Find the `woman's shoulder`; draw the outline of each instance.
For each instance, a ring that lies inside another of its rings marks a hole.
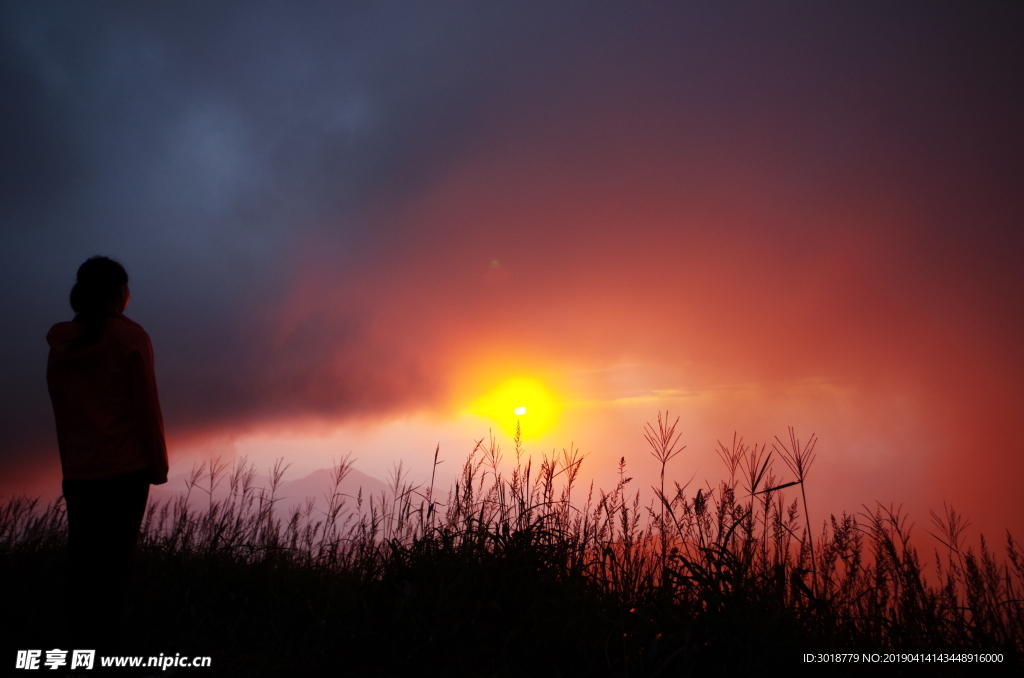
[[[70,321],[55,323],[47,333],[46,339],[51,348],[67,350],[79,340],[83,328],[82,324]]]
[[[119,314],[111,318],[108,331],[125,341],[129,343],[139,342],[149,346],[150,340],[148,333],[137,323],[124,316]]]
[[[85,323],[73,321],[61,322],[52,326],[47,335],[47,341],[51,348],[59,352],[68,352],[77,353],[83,351],[119,351],[151,353],[151,341],[147,332],[137,323],[122,315],[118,315],[105,318],[102,330],[94,340],[87,342],[85,346],[79,345],[87,328]]]

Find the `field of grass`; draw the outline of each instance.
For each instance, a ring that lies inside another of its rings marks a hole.
[[[254,488],[252,466],[209,464],[194,471],[190,492],[201,493],[222,482],[230,485],[230,496],[199,508],[183,499],[148,507],[125,624],[125,653],[210,655],[214,667],[178,672],[199,676],[736,676],[808,669],[814,675],[1021,675],[1024,652],[1024,554],[1009,534],[1002,547],[964,544],[964,519],[952,510],[932,517],[937,548],[921,554],[909,538],[905,515],[885,507],[817,522],[808,519],[802,490],[814,461],[814,438],[801,443],[793,433],[771,446],[747,446],[738,440],[718,450],[727,471],[717,488],[691,491],[665,477],[665,469],[679,449],[673,423],[661,416],[645,433],[662,470],[652,504],[643,506],[622,461],[617,486],[609,491],[577,487],[582,457],[573,449],[531,460],[515,440],[515,465],[509,474],[494,441],[481,441],[465,463],[455,486],[443,493],[393,477],[391,491],[383,496],[344,497],[336,490],[351,467],[347,459],[336,466],[324,507],[307,506],[283,518],[275,508],[284,466],[274,469],[269,488]],[[38,502],[13,498],[0,505],[0,574],[5,662],[13,662],[13,648],[52,648],[61,631],[65,521],[61,502],[43,509]],[[923,662],[884,666],[802,664],[804,653],[870,654],[957,653],[1002,655],[1002,663]]]

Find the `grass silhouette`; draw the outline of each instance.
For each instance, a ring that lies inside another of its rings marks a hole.
[[[515,436],[515,467],[503,473],[502,451],[493,438],[479,441],[442,501],[434,487],[410,484],[399,464],[391,475],[388,493],[345,497],[338,489],[353,464],[348,457],[337,464],[321,510],[312,501],[284,516],[277,495],[286,467],[278,462],[266,488],[256,488],[251,464],[211,462],[193,470],[188,492],[210,499],[200,506],[186,497],[150,506],[143,526],[125,642],[126,653],[210,655],[214,665],[202,675],[643,676],[762,674],[780,667],[800,667],[804,652],[1001,654],[1004,662],[983,667],[955,662],[901,664],[902,675],[1020,674],[1024,635],[1024,555],[1009,533],[1000,559],[983,537],[976,548],[964,543],[965,519],[949,507],[932,517],[937,543],[929,566],[911,541],[907,518],[898,508],[880,506],[829,518],[817,534],[802,494],[814,456],[814,438],[802,445],[791,429],[789,444],[777,440],[770,452],[737,439],[718,450],[728,472],[717,487],[690,492],[677,482],[666,488],[666,467],[682,447],[667,414],[644,432],[662,471],[652,504],[643,506],[621,459],[617,485],[609,491],[575,488],[584,457],[574,448],[532,459]],[[16,497],[0,506],[0,581],[4,589],[4,644],[16,649],[54,647],[61,634],[61,583],[66,526],[62,502],[41,509],[39,501]],[[830,664],[827,675],[867,673],[868,666]],[[215,502],[212,491],[227,482],[229,497]],[[775,474],[779,457],[794,481]],[[800,484],[802,504],[785,493]]]

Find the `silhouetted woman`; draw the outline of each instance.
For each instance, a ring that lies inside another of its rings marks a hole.
[[[48,333],[49,353],[47,380],[55,417],[68,522],[68,597],[70,641],[76,649],[107,647],[117,639],[128,570],[145,511],[150,485],[167,481],[168,464],[155,377],[153,354],[149,337],[142,327],[122,315],[130,299],[127,272],[117,261],[104,257],[92,257],[80,266],[70,299],[75,319],[54,325]]]

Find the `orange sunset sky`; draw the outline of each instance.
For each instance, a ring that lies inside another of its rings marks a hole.
[[[334,3],[2,5],[2,140],[3,338],[0,491],[58,496],[59,464],[45,384],[46,330],[71,315],[66,303],[76,266],[94,253],[117,257],[132,276],[131,316],[152,335],[174,475],[211,456],[247,456],[262,468],[284,456],[295,479],[352,452],[359,470],[383,480],[400,459],[417,481],[426,481],[439,443],[444,487],[477,440],[493,431],[508,460],[517,406],[527,449],[533,455],[573,445],[588,455],[583,474],[608,488],[623,455],[639,490],[656,481],[642,426],[667,409],[688,448],[668,469],[679,481],[718,482],[717,442],[771,443],[792,425],[801,439],[820,438],[807,490],[813,520],[878,502],[904,504],[920,527],[946,500],[994,537],[1024,528],[1020,434],[1024,376],[1024,141],[1019,17],[993,8],[915,4],[601,3],[455,3],[432,6]]]

